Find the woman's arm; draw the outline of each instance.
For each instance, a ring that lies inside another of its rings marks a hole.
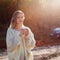
[[[7,50],[8,52],[12,52],[17,48],[21,45],[17,43],[15,39],[14,41],[14,35],[13,30],[12,32],[9,28],[7,31],[6,40]]]
[[[29,28],[29,33],[27,43],[27,48],[29,49],[33,49],[35,46],[36,40],[35,42],[34,36],[31,30]]]

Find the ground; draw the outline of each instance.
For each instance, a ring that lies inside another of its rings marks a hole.
[[[38,47],[32,50],[34,56],[34,60],[60,60],[60,46],[54,46],[52,47]],[[0,52],[0,60],[8,60],[7,53],[5,50],[4,52]]]

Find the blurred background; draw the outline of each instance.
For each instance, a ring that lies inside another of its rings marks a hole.
[[[5,48],[6,48],[6,33],[7,29],[9,26],[10,22],[13,12],[19,9],[23,11],[25,14],[25,18],[26,16],[24,23],[26,26],[29,26],[34,34],[36,41],[36,45],[37,47],[42,46],[49,46],[56,45],[60,45],[60,35],[59,38],[56,38],[55,34],[54,36],[50,34],[54,33],[52,31],[56,28],[60,28],[60,0],[0,0],[0,49]]]

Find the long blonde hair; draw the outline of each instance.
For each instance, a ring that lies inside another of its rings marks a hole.
[[[10,27],[14,28],[16,24],[14,24],[15,21],[18,14],[23,14],[24,17],[23,18],[25,19],[24,13],[20,10],[18,10],[14,12],[11,19],[10,26]]]

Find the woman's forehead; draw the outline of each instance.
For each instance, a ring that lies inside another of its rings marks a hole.
[[[24,16],[24,14],[17,14],[17,17]]]
[[[24,13],[22,12],[17,12],[17,15],[24,15]]]

